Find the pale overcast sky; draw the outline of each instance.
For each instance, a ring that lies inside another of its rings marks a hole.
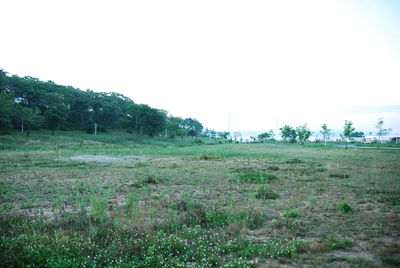
[[[374,130],[379,117],[384,117],[386,127],[390,127],[396,132],[400,132],[400,0],[312,1],[188,1],[112,1],[0,0],[1,16],[0,67],[11,74],[36,77],[42,80],[51,80],[59,84],[97,91],[115,91],[130,97],[135,102],[166,110],[174,116],[198,118],[206,127],[227,131],[231,115],[231,130],[269,130],[287,124],[296,126],[306,123],[315,131],[325,122],[332,129],[343,129],[344,120],[352,120],[357,130]]]

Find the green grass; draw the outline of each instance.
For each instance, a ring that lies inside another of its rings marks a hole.
[[[263,185],[258,189],[256,194],[255,197],[259,199],[269,199],[273,200],[279,198],[280,196],[272,190],[270,188],[268,185]]]
[[[239,175],[237,181],[243,183],[252,183],[259,184],[269,182],[275,179],[276,177],[275,175],[266,173],[245,173]]]
[[[233,144],[204,139],[200,143],[190,139],[172,142],[161,138],[138,138],[134,135],[122,132],[100,133],[96,136],[83,133],[58,131],[54,137],[45,132],[32,132],[29,137],[16,133],[0,137],[0,257],[3,266],[56,267],[82,266],[113,267],[208,267],[323,266],[330,262],[334,266],[352,266],[357,264],[380,265],[396,265],[398,257],[399,226],[400,150],[339,148],[317,144],[302,145],[277,143],[269,145],[261,144]],[[148,162],[103,164],[59,161],[60,159],[78,155],[145,156],[152,158]]]
[[[287,218],[296,218],[301,216],[301,213],[296,209],[290,209],[286,211],[285,211],[282,215]]]

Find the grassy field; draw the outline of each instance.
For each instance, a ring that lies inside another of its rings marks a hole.
[[[328,267],[400,267],[400,150],[339,148],[313,144],[302,145],[276,144],[221,144],[206,140],[201,143],[190,141],[172,143],[160,140],[138,139],[127,133],[109,133],[96,136],[70,132],[58,132],[55,137],[42,133],[31,133],[30,138],[17,134],[0,136],[0,258],[2,266],[75,267],[271,267],[311,266]],[[148,161],[105,164],[65,161],[70,157],[82,155],[135,156],[149,157]]]

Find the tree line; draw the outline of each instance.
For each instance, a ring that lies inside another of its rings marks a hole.
[[[129,98],[119,93],[97,92],[90,90],[83,91],[75,87],[59,85],[51,81],[42,81],[31,76],[21,77],[9,74],[0,68],[0,132],[6,132],[12,129],[19,129],[28,135],[31,129],[49,129],[53,134],[57,129],[66,130],[79,130],[93,132],[95,123],[98,131],[105,131],[109,129],[124,129],[139,136],[146,135],[152,137],[159,135],[164,135],[170,138],[196,137],[202,133],[203,126],[197,119],[175,117],[168,115],[167,111],[151,107],[145,104],[137,104]]]
[[[307,126],[307,124],[303,125],[295,128],[289,125],[285,125],[279,129],[281,131],[280,135],[283,141],[294,143],[298,141],[303,144],[308,140],[313,133]],[[361,131],[357,131],[353,126],[353,122],[349,120],[345,120],[344,125],[343,131],[341,134],[341,138],[345,143],[347,149],[347,143],[353,138],[362,138],[366,135]],[[377,130],[376,134],[380,142],[382,136],[388,135],[392,131],[390,128],[386,129],[383,128],[384,121],[383,118],[379,118],[378,122],[375,126]],[[274,140],[275,134],[273,130],[259,134],[257,138],[251,137],[254,142],[266,142]],[[319,132],[322,134],[325,145],[329,141],[332,134],[332,130],[328,128],[327,124],[323,124]]]

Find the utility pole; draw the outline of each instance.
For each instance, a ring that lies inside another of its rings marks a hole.
[[[21,122],[22,120],[21,127],[21,132],[23,135],[24,131],[24,121],[22,117]]]
[[[94,134],[96,137],[97,133],[97,123],[94,123]]]

